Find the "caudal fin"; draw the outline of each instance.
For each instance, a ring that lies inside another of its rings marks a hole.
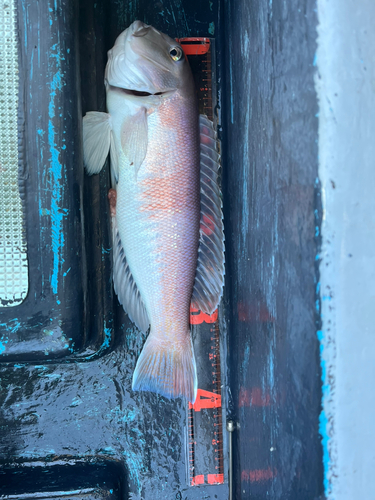
[[[132,387],[134,391],[141,390],[155,392],[160,394],[169,398],[175,398],[180,396],[184,396],[193,404],[195,400],[197,391],[197,382],[196,365],[191,341],[189,340],[185,346],[164,342],[154,338],[151,331],[138,360],[133,376],[133,380]]]

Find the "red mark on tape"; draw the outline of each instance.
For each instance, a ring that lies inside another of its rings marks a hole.
[[[198,475],[194,477],[193,476],[191,482],[192,486],[195,486],[200,484],[204,484],[204,475]]]
[[[190,324],[194,325],[198,325],[203,323],[207,323],[211,324],[216,322],[218,317],[218,310],[217,310],[212,314],[210,315],[202,312],[198,309],[191,307],[190,310]]]
[[[183,50],[185,55],[201,55],[205,54],[209,51],[210,47],[210,39],[203,37],[188,37],[186,38],[176,39],[180,44]]]
[[[196,399],[194,404],[189,403],[189,409],[193,409],[196,411],[201,411],[201,409],[216,408],[221,408],[221,395],[216,393],[211,392],[200,389],[198,389]]]
[[[223,484],[224,482],[224,474],[208,474],[207,476],[207,480],[208,484]]]
[[[207,477],[207,483],[210,484],[223,484],[224,482],[224,474],[208,474]],[[197,486],[205,483],[204,478],[205,480],[205,475],[197,475],[197,476],[191,478],[191,486]]]

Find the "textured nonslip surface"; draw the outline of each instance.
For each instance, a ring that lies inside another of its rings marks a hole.
[[[26,296],[28,289],[28,268],[23,219],[23,208],[19,190],[19,130],[19,112],[18,108],[19,94],[19,79],[17,23],[16,0],[1,0],[0,5],[0,161],[0,307],[19,305]]]

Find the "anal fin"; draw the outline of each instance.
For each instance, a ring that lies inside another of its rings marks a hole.
[[[131,320],[135,323],[139,330],[145,332],[148,330],[150,322],[148,316],[144,303],[133,277],[127,261],[121,241],[116,223],[116,218],[112,216],[113,250],[113,280],[115,292],[120,303]]]

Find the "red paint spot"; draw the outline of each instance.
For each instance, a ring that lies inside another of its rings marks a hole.
[[[238,313],[238,317],[239,321],[250,322],[274,322],[275,318],[271,314],[268,309],[266,304],[258,302],[259,303],[249,303],[239,302],[237,305]]]
[[[189,409],[193,409],[196,411],[200,411],[201,409],[214,408],[221,408],[221,395],[216,393],[211,392],[199,389],[197,391],[197,396],[194,404],[189,403]]]
[[[264,394],[260,387],[254,387],[249,390],[241,386],[239,396],[239,407],[247,407],[251,406],[264,407],[270,405],[270,394],[268,393]]]
[[[208,474],[207,477],[208,484],[223,484],[224,482],[224,474]]]
[[[204,313],[197,309],[192,306],[190,308],[190,324],[193,325],[198,325],[203,323],[204,322],[210,324],[214,323],[217,321],[218,315],[218,310],[214,311],[211,315]]]
[[[204,475],[198,475],[194,477],[192,477],[191,484],[193,486],[199,485],[200,484],[204,484]]]
[[[261,482],[270,480],[277,476],[277,470],[275,469],[273,470],[269,467],[268,469],[250,470],[243,470],[241,474],[241,481],[243,482],[247,481],[252,482]]]

